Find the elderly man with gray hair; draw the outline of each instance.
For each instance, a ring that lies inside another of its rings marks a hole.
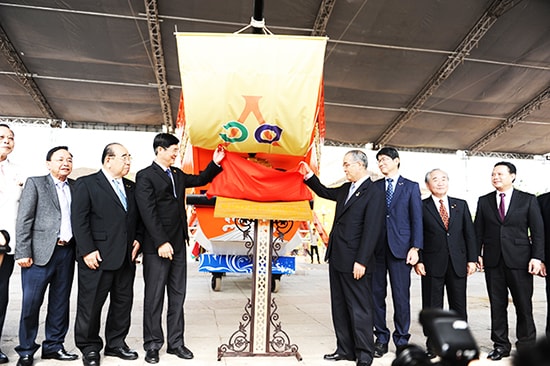
[[[467,201],[448,196],[449,180],[447,173],[439,169],[433,169],[426,174],[425,180],[426,186],[431,191],[431,196],[423,200],[423,230],[424,246],[419,255],[419,261],[415,266],[416,273],[422,277],[422,308],[443,308],[443,299],[445,288],[447,293],[449,308],[457,312],[463,319],[467,321],[466,291],[467,277],[476,271],[477,251],[475,231]],[[427,343],[427,355],[431,358],[436,356],[428,338]]]

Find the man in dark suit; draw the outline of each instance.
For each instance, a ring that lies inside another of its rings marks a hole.
[[[376,250],[376,269],[373,276],[374,320],[376,341],[375,346],[375,357],[381,357],[388,352],[388,345],[390,337],[390,331],[386,324],[386,312],[387,276],[389,274],[390,283],[394,309],[394,325],[393,340],[398,352],[407,345],[410,337],[409,331],[410,325],[410,270],[418,261],[418,250],[423,248],[422,205],[419,184],[399,175],[400,159],[397,150],[390,147],[385,147],[378,151],[376,156],[379,168],[385,178],[375,182],[382,196],[386,191],[386,234],[381,240]]]
[[[21,279],[23,292],[19,330],[19,345],[15,348],[20,357],[17,366],[29,366],[33,364],[33,357],[39,346],[36,341],[39,324],[40,308],[44,300],[45,293],[48,288],[48,306],[45,327],[45,338],[42,344],[42,359],[73,360],[79,357],[75,354],[66,353],[63,345],[69,324],[69,301],[74,272],[75,250],[70,218],[71,191],[74,181],[68,178],[72,171],[72,155],[65,145],[51,148],[46,155],[46,164],[50,174],[43,176],[28,178],[21,195],[16,224],[17,245],[15,249],[15,261],[21,268]]]
[[[104,352],[105,356],[112,356],[127,360],[138,359],[137,353],[126,345],[126,337],[129,331],[131,311],[133,302],[133,287],[135,275],[135,259],[140,248],[140,223],[138,210],[135,199],[135,183],[123,177],[130,171],[131,156],[126,148],[118,143],[111,143],[105,147],[102,156],[102,169],[98,172],[78,179],[75,185],[72,207],[72,225],[77,244],[78,282],[77,311],[75,325],[75,343],[82,352],[84,366],[100,366],[100,353],[104,343],[99,335],[102,308],[109,294],[110,300],[105,327],[106,346]]]
[[[516,175],[516,167],[510,162],[500,162],[494,165],[491,177],[492,183],[496,190],[479,198],[475,220],[475,226],[480,256],[479,261],[480,267],[484,267],[491,312],[491,338],[494,343],[494,349],[487,355],[490,360],[499,360],[510,355],[511,345],[508,335],[508,320],[507,311],[509,290],[516,308],[517,318],[516,334],[517,336],[516,349],[532,347],[536,339],[536,330],[533,318],[532,302],[533,290],[533,276],[541,272],[541,262],[544,258],[544,226],[539,206],[534,195],[514,189],[513,185]]]
[[[326,188],[304,162],[306,184],[320,197],[336,201],[336,210],[325,259],[329,264],[329,275],[331,295],[331,304],[333,323],[337,341],[336,352],[324,356],[324,360],[356,360],[358,366],[367,366],[372,364],[374,351],[372,293],[372,275],[375,263],[374,252],[378,240],[384,230],[384,218],[381,213],[384,209],[384,198],[367,175],[367,156],[360,150],[350,150],[344,157],[343,163],[344,171],[349,182],[335,188]]]
[[[548,276],[548,268],[550,265],[550,192],[541,195],[538,197],[538,201],[541,211],[544,223],[545,252],[545,259],[542,265],[541,271],[540,275],[545,277],[546,283],[547,312],[546,330],[545,330],[547,339],[550,340],[550,276]]]
[[[425,182],[432,195],[423,200],[423,231],[424,245],[420,253],[420,260],[415,266],[416,273],[422,276],[422,308],[443,308],[444,293],[446,289],[449,308],[457,312],[460,317],[467,321],[467,306],[466,302],[467,294],[467,276],[476,272],[477,252],[477,246],[474,227],[467,201],[447,196],[448,188],[448,174],[440,169],[434,169],[426,174]],[[435,355],[429,338],[427,344],[427,356],[432,359]]]
[[[179,153],[179,141],[175,136],[165,133],[160,133],[154,139],[153,146],[156,157],[154,162],[148,167],[138,172],[136,176],[137,191],[136,196],[137,202],[146,231],[143,243],[143,272],[145,284],[143,328],[144,336],[145,362],[152,363],[159,363],[159,349],[165,344],[161,321],[165,290],[166,287],[168,298],[167,321],[167,352],[184,359],[193,359],[193,354],[184,344],[184,316],[183,311],[186,289],[186,244],[188,244],[188,232],[185,202],[185,188],[203,186],[211,181],[222,169],[219,164],[225,155],[223,149],[217,149],[214,153],[213,161],[198,175],[187,174],[172,166]]]

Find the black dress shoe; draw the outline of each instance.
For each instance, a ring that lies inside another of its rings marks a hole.
[[[33,356],[31,355],[25,355],[20,357],[17,363],[17,366],[32,366],[33,364]]]
[[[54,359],[64,361],[70,361],[78,359],[78,355],[69,353],[63,348],[62,348],[58,350],[58,351],[46,353],[42,353],[41,358],[44,359]]]
[[[155,364],[159,362],[159,351],[157,350],[147,350],[146,353],[145,360],[146,362],[151,364]]]
[[[167,353],[171,354],[175,354],[178,357],[184,359],[191,359],[195,356],[193,354],[188,348],[184,346],[182,346],[175,348],[171,349],[167,349]]]
[[[9,359],[5,353],[3,353],[0,349],[0,364],[4,364],[9,362]]]
[[[134,350],[131,349],[127,346],[124,346],[120,347],[110,348],[106,347],[103,354],[106,356],[111,356],[120,358],[124,360],[134,360],[138,358],[138,353]]]
[[[372,364],[372,362],[362,361],[357,361],[357,364],[355,365],[360,366],[371,366]]]
[[[335,352],[331,354],[325,354],[323,358],[324,358],[324,360],[332,361],[336,361],[345,360],[354,361],[355,359],[349,357],[338,353],[336,352]]]
[[[84,354],[82,359],[83,361],[84,366],[99,366],[100,364],[100,357],[98,352],[96,351],[92,351]]]
[[[374,354],[372,355],[376,358],[381,358],[385,354],[388,352],[388,344],[381,343],[377,341],[378,342],[375,342]]]
[[[496,348],[490,352],[489,353],[487,357],[487,359],[490,359],[494,361],[501,360],[502,358],[510,356],[510,352],[508,351],[506,351],[500,348]]]

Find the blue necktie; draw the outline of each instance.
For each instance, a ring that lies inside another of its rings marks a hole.
[[[388,178],[387,181],[386,197],[386,201],[387,207],[389,207],[393,196],[394,191],[392,181],[393,183],[393,179],[392,178]]]
[[[353,182],[350,187],[347,198],[346,199],[345,203],[347,203],[352,196],[355,190],[355,182]]]
[[[125,193],[124,193],[123,189],[120,185],[119,181],[118,181],[115,179],[113,179],[114,187],[115,185],[115,190],[125,210],[127,210],[127,202]]]
[[[174,197],[177,197],[175,188],[175,184],[172,173],[171,172],[170,168],[167,168],[166,171],[166,173],[170,179],[172,184],[172,188]]]

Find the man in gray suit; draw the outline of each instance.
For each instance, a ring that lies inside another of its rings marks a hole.
[[[23,293],[19,331],[19,345],[15,348],[20,357],[17,366],[32,366],[33,356],[40,346],[35,342],[38,329],[40,308],[43,302],[46,289],[49,285],[48,309],[45,326],[45,338],[42,344],[42,359],[73,360],[79,357],[75,354],[66,353],[63,345],[69,324],[69,300],[74,272],[75,258],[75,246],[71,226],[70,216],[71,188],[73,181],[67,178],[72,171],[72,156],[65,145],[52,148],[47,154],[46,162],[50,175],[28,178],[21,195],[16,224],[16,239],[15,260],[21,268],[21,277]]]

